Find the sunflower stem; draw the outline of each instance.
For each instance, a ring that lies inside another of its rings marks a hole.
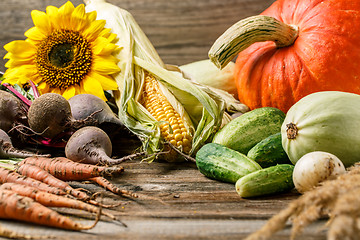
[[[0,81],[0,84],[4,86],[10,91],[14,94],[22,101],[28,106],[30,106],[32,102],[32,101],[28,99],[19,92],[14,88],[10,85],[6,83],[2,83],[2,81]]]

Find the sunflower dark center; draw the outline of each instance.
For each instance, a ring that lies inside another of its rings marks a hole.
[[[39,44],[35,60],[38,71],[43,81],[45,81],[50,87],[63,89],[73,85],[78,84],[87,76],[91,69],[92,57],[92,53],[90,43],[76,31],[66,30],[57,30],[53,32]]]
[[[74,57],[74,50],[75,50],[73,45],[68,43],[63,43],[65,44],[60,44],[53,47],[50,52],[49,55],[49,60],[51,63],[53,65],[57,67],[62,68],[67,67],[73,61]]]

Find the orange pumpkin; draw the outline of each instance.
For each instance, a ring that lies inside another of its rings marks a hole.
[[[208,56],[220,66],[233,58],[240,51],[236,60],[235,77],[240,101],[252,109],[267,106],[277,107],[285,112],[297,101],[308,94],[319,91],[334,90],[349,92],[360,94],[360,0],[278,0],[257,17],[268,16],[274,18],[276,23],[286,28],[279,31],[273,23],[258,24],[252,27],[255,33],[245,29],[250,28],[251,22],[243,20],[241,24],[229,28],[214,44]],[[281,43],[276,39],[280,36],[290,39],[288,43]],[[278,36],[266,37],[266,32],[276,31]],[[263,29],[258,34],[255,30],[258,26]],[[244,42],[248,42],[247,46],[238,47]],[[252,22],[256,22],[256,18],[252,18]],[[255,39],[248,39],[255,36]]]

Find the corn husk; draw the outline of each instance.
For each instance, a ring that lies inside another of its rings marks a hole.
[[[216,89],[220,89],[225,91],[237,98],[237,89],[234,77],[235,67],[235,62],[230,62],[222,69],[217,68],[211,61],[210,59],[204,59],[197,61],[192,62],[179,66],[179,67],[189,78],[203,85]]]
[[[117,34],[118,38],[117,45],[121,48],[117,55],[121,71],[115,78],[120,90],[114,93],[116,103],[119,108],[119,117],[127,127],[141,139],[143,144],[143,148],[150,153],[162,151],[163,144],[158,121],[144,108],[140,102],[145,73],[148,72],[156,78],[160,85],[166,97],[183,118],[187,119],[187,124],[192,132],[192,148],[189,155],[193,155],[206,141],[210,141],[216,132],[224,122],[229,121],[228,115],[224,117],[225,107],[224,99],[213,91],[204,86],[195,84],[184,77],[172,71],[168,70],[151,43],[129,12],[103,0],[87,0],[86,11],[97,11],[97,18],[106,20],[106,27],[111,28],[113,32]]]
[[[167,64],[166,68],[172,71],[177,72],[190,81],[191,81],[196,85],[201,86],[201,85],[205,86],[218,95],[222,98],[225,104],[225,115],[227,114],[244,113],[250,110],[249,107],[242,103],[236,99],[236,87],[234,77],[234,71],[235,63],[229,64],[224,68],[222,69],[217,68],[211,61],[209,58],[204,60],[197,61],[180,66],[171,65]],[[227,116],[224,116],[225,119]]]

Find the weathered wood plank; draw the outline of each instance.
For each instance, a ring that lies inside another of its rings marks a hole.
[[[199,0],[195,1],[189,0],[180,1],[172,0],[108,0],[112,3],[126,9],[133,14],[137,21],[154,45],[165,62],[169,64],[176,64],[180,65],[194,61],[207,58],[207,53],[210,47],[217,37],[227,29],[231,25],[242,18],[257,14],[259,14],[275,0]],[[25,39],[23,33],[33,25],[30,13],[34,9],[45,11],[47,5],[61,6],[67,0],[46,0],[42,1],[36,0],[2,0],[0,3],[0,20],[2,28],[2,34],[0,34],[0,70],[5,71],[3,56],[7,53],[2,47],[7,43],[14,40]],[[73,0],[72,3],[76,5],[83,3],[79,0]]]
[[[179,239],[196,240],[209,239],[224,240],[243,239],[264,224],[265,220],[200,220],[192,221],[180,219],[172,219],[170,222],[169,219],[146,219],[142,220],[127,220],[128,228],[125,228],[115,223],[101,222],[95,228],[88,231],[84,231],[79,233],[55,229],[45,229],[40,227],[22,223],[8,222],[0,221],[3,226],[15,230],[28,234],[40,234],[43,236],[54,236],[58,239],[67,239],[88,240],[99,239],[103,240],[124,239],[138,240],[143,239],[157,239],[161,240],[168,239]],[[322,228],[324,221],[320,221],[305,229],[304,233],[297,239],[316,240],[326,240],[326,232]],[[290,231],[287,227],[284,231],[280,232],[273,236],[272,240],[289,240]],[[90,221],[85,222],[90,224]]]
[[[123,175],[112,179],[113,183],[125,189],[136,191],[137,193],[160,199],[164,202],[148,199],[129,200],[105,191],[99,187],[92,184],[71,182],[77,187],[83,187],[91,190],[104,193],[104,203],[115,203],[121,201],[127,202],[127,204],[109,210],[127,224],[129,228],[125,228],[117,224],[104,220],[92,230],[77,233],[24,224],[20,224],[10,221],[0,221],[2,225],[28,233],[54,235],[62,239],[69,239],[76,236],[77,239],[94,239],[98,238],[105,239],[117,238],[127,239],[241,239],[265,224],[266,220],[281,210],[292,200],[297,198],[298,194],[293,192],[258,198],[248,199],[240,199],[235,190],[233,184],[223,183],[204,177],[195,167],[188,163],[179,164],[158,162],[148,163],[133,162],[124,163],[125,171]],[[326,230],[317,231],[326,221],[322,220],[305,229],[302,239],[326,239]],[[289,239],[290,224],[285,230],[276,235],[273,239]],[[62,213],[79,213],[75,211],[62,209]],[[80,212],[81,216],[88,216],[88,213]]]

